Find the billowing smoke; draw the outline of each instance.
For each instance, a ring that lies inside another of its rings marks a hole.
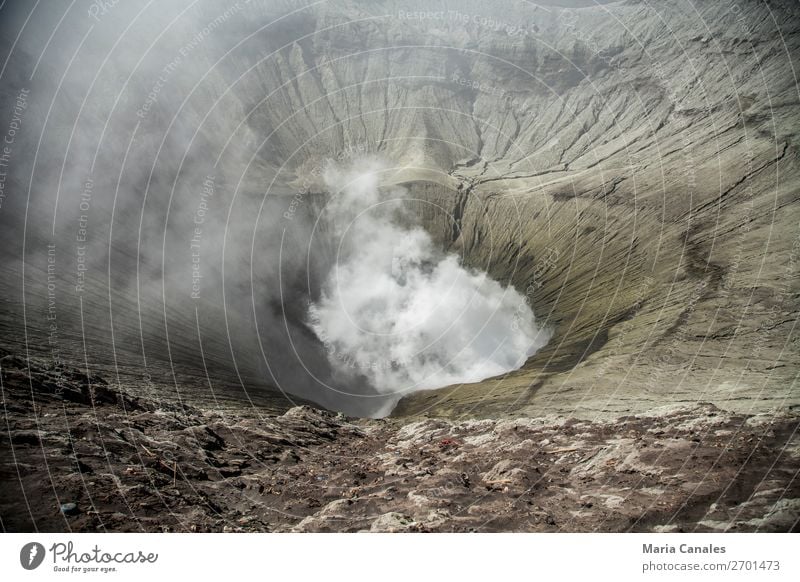
[[[6,148],[0,156],[0,296],[9,299],[0,311],[0,344],[60,363],[74,362],[130,389],[204,406],[223,398],[248,402],[275,413],[291,403],[308,402],[359,417],[390,409],[402,392],[479,379],[515,368],[544,340],[521,296],[463,267],[423,231],[403,211],[403,189],[378,189],[382,168],[374,163],[364,172],[330,170],[327,177],[333,191],[321,239],[310,237],[319,207],[325,200],[317,176],[324,160],[378,151],[413,168],[445,169],[477,146],[472,126],[456,114],[451,146],[408,147],[428,136],[427,123],[408,116],[413,107],[384,108],[397,80],[438,92],[472,112],[471,98],[458,83],[432,83],[446,70],[473,66],[449,50],[430,56],[393,58],[376,68],[372,50],[339,58],[352,52],[350,31],[358,32],[363,17],[383,14],[373,3],[229,2],[114,3],[100,10],[89,0],[58,10],[43,10],[21,0],[4,2],[0,24],[0,130]],[[428,33],[401,19],[394,26],[422,42]],[[403,178],[413,183],[427,174],[408,170]],[[349,107],[363,95],[362,114]]]
[[[504,287],[484,273],[463,267],[458,256],[439,251],[428,232],[412,224],[404,208],[405,189],[398,187],[382,188],[378,186],[391,170],[375,159],[359,161],[348,168],[329,167],[324,176],[332,197],[323,214],[335,246],[335,259],[324,283],[321,297],[309,310],[310,325],[327,350],[328,357],[342,383],[359,375],[367,377],[377,392],[397,395],[459,383],[475,382],[516,369],[549,340],[549,332],[537,326],[531,309],[514,287]]]

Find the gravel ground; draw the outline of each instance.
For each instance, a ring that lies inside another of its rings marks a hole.
[[[800,513],[798,414],[794,411],[752,416],[727,413],[709,404],[666,408],[608,423],[558,417],[449,421],[431,418],[414,421],[353,419],[302,405],[278,416],[259,416],[253,408],[223,412],[161,403],[111,387],[102,379],[67,368],[48,368],[9,354],[2,358],[2,409],[5,422],[0,437],[0,517],[4,531],[593,531],[795,531]]]

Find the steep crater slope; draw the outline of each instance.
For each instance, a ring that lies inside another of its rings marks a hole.
[[[67,13],[49,51],[40,52],[62,13],[39,10],[28,25],[39,34],[0,35],[10,56],[0,89],[7,111],[30,89],[0,208],[0,326],[0,402],[7,428],[0,436],[0,524],[3,529],[53,531],[476,531],[788,531],[797,528],[798,217],[800,100],[796,77],[800,24],[796,2],[549,2],[423,1],[244,2],[225,12],[211,0],[186,7],[164,2],[152,16],[119,2],[86,37],[86,15]],[[321,173],[328,159],[347,165],[372,155],[391,165],[383,186],[404,186],[409,221],[423,226],[440,247],[522,293],[553,336],[549,344],[514,372],[482,382],[405,395],[387,420],[354,419],[374,412],[374,388],[365,382],[337,386],[324,347],[306,325],[309,301],[319,296],[320,274],[336,255],[312,230],[328,199]],[[25,10],[16,10],[17,28],[27,22]]]
[[[94,82],[68,66],[69,48],[37,60],[33,42],[3,94],[10,102],[33,66],[38,67],[26,120],[30,133],[17,147],[39,155],[17,156],[0,219],[5,250],[6,342],[49,353],[48,243],[58,243],[58,347],[64,357],[116,375],[161,395],[205,401],[216,396],[211,379],[234,401],[252,399],[278,412],[283,391],[350,414],[369,414],[370,385],[347,386],[350,397],[325,386],[334,382],[321,344],[304,326],[305,304],[318,290],[308,262],[309,230],[318,210],[311,195],[322,192],[320,169],[329,158],[346,164],[366,155],[381,156],[396,169],[388,183],[406,185],[417,218],[443,247],[526,295],[540,319],[555,332],[549,344],[516,372],[484,382],[407,395],[395,415],[487,416],[552,413],[625,415],[661,404],[709,401],[722,407],[751,413],[797,404],[797,152],[798,94],[794,69],[800,41],[797,9],[793,2],[728,4],[674,0],[657,4],[633,1],[573,7],[476,2],[358,2],[250,4],[223,18],[213,3],[199,4],[190,24],[166,34],[169,18],[125,19],[122,7],[103,23],[111,42],[129,24],[139,35],[121,36],[120,53],[108,52],[109,38],[70,41],[86,70],[99,71]],[[85,291],[75,292],[75,235],[88,176],[99,194],[92,201]],[[206,182],[213,191],[202,228],[202,294],[191,302],[193,265],[190,246]],[[164,55],[182,55],[188,60],[168,72],[166,86],[154,101],[146,97],[165,67]],[[157,48],[136,65],[120,55],[145,40]],[[214,33],[195,42],[198,28],[211,21]],[[106,62],[124,71],[137,70],[123,82]]]

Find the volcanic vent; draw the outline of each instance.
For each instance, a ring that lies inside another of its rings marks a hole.
[[[547,411],[615,415],[700,399],[737,410],[766,409],[795,403],[796,350],[789,350],[796,313],[796,235],[788,208],[796,201],[796,87],[789,69],[798,39],[791,4],[771,3],[783,24],[776,30],[757,2],[736,14],[710,3],[690,16],[676,0],[658,11],[638,1],[598,5],[519,7],[523,28],[506,26],[503,3],[472,2],[415,9],[406,2],[300,5],[256,2],[219,14],[213,3],[200,3],[163,34],[144,13],[121,38],[125,9],[119,7],[97,36],[43,56],[32,82],[15,151],[39,151],[38,157],[17,156],[7,178],[2,214],[8,308],[4,310],[6,341],[58,359],[81,361],[122,374],[134,385],[170,399],[250,401],[271,408],[288,395],[355,415],[383,414],[412,389],[449,385],[444,391],[420,391],[401,400],[395,414],[539,414]],[[347,171],[379,158],[385,166],[366,190]],[[352,375],[330,357],[356,351],[367,369]],[[59,62],[73,48],[94,80]],[[126,59],[143,42],[156,44],[134,68]],[[436,313],[443,328],[421,331],[415,320]],[[352,326],[365,328],[375,341],[351,337]],[[3,84],[10,104],[20,100],[13,83]],[[416,362],[416,373],[397,369],[404,357]],[[457,299],[461,282],[479,291]],[[118,49],[105,56],[104,43],[119,39]],[[60,84],[47,67],[67,70]],[[374,251],[378,236],[396,239]],[[22,36],[17,52],[34,51]],[[388,283],[398,302],[376,286]],[[772,46],[755,54],[749,42]],[[117,83],[119,70],[131,71],[127,81]],[[457,316],[468,307],[477,309],[469,319]],[[50,91],[55,101],[33,99]],[[25,263],[24,294],[18,281]]]
[[[728,528],[789,530],[797,523],[798,228],[800,94],[795,76],[800,34],[796,2],[507,0],[256,1],[231,3],[162,1],[155,10],[120,2],[95,13],[10,1],[0,4],[0,38],[4,144],[0,156],[0,345],[3,399],[9,438],[0,439],[3,457],[2,524],[68,529],[127,528],[124,511],[157,530],[164,503],[175,529],[383,530]],[[22,506],[23,494],[60,501],[46,510]],[[92,512],[59,511],[64,496],[82,506],[100,498]],[[104,491],[89,497],[86,482]]]

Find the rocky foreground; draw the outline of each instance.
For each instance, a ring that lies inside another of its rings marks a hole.
[[[46,367],[9,354],[1,359],[4,427],[0,435],[0,517],[4,531],[544,531],[796,531],[800,509],[798,411],[750,416],[727,413],[707,403],[599,423],[560,417],[450,421],[426,418],[415,422],[358,420],[306,407],[295,407],[281,416],[259,417],[257,410],[245,409],[240,415],[166,404],[125,394],[102,380],[65,367]]]

